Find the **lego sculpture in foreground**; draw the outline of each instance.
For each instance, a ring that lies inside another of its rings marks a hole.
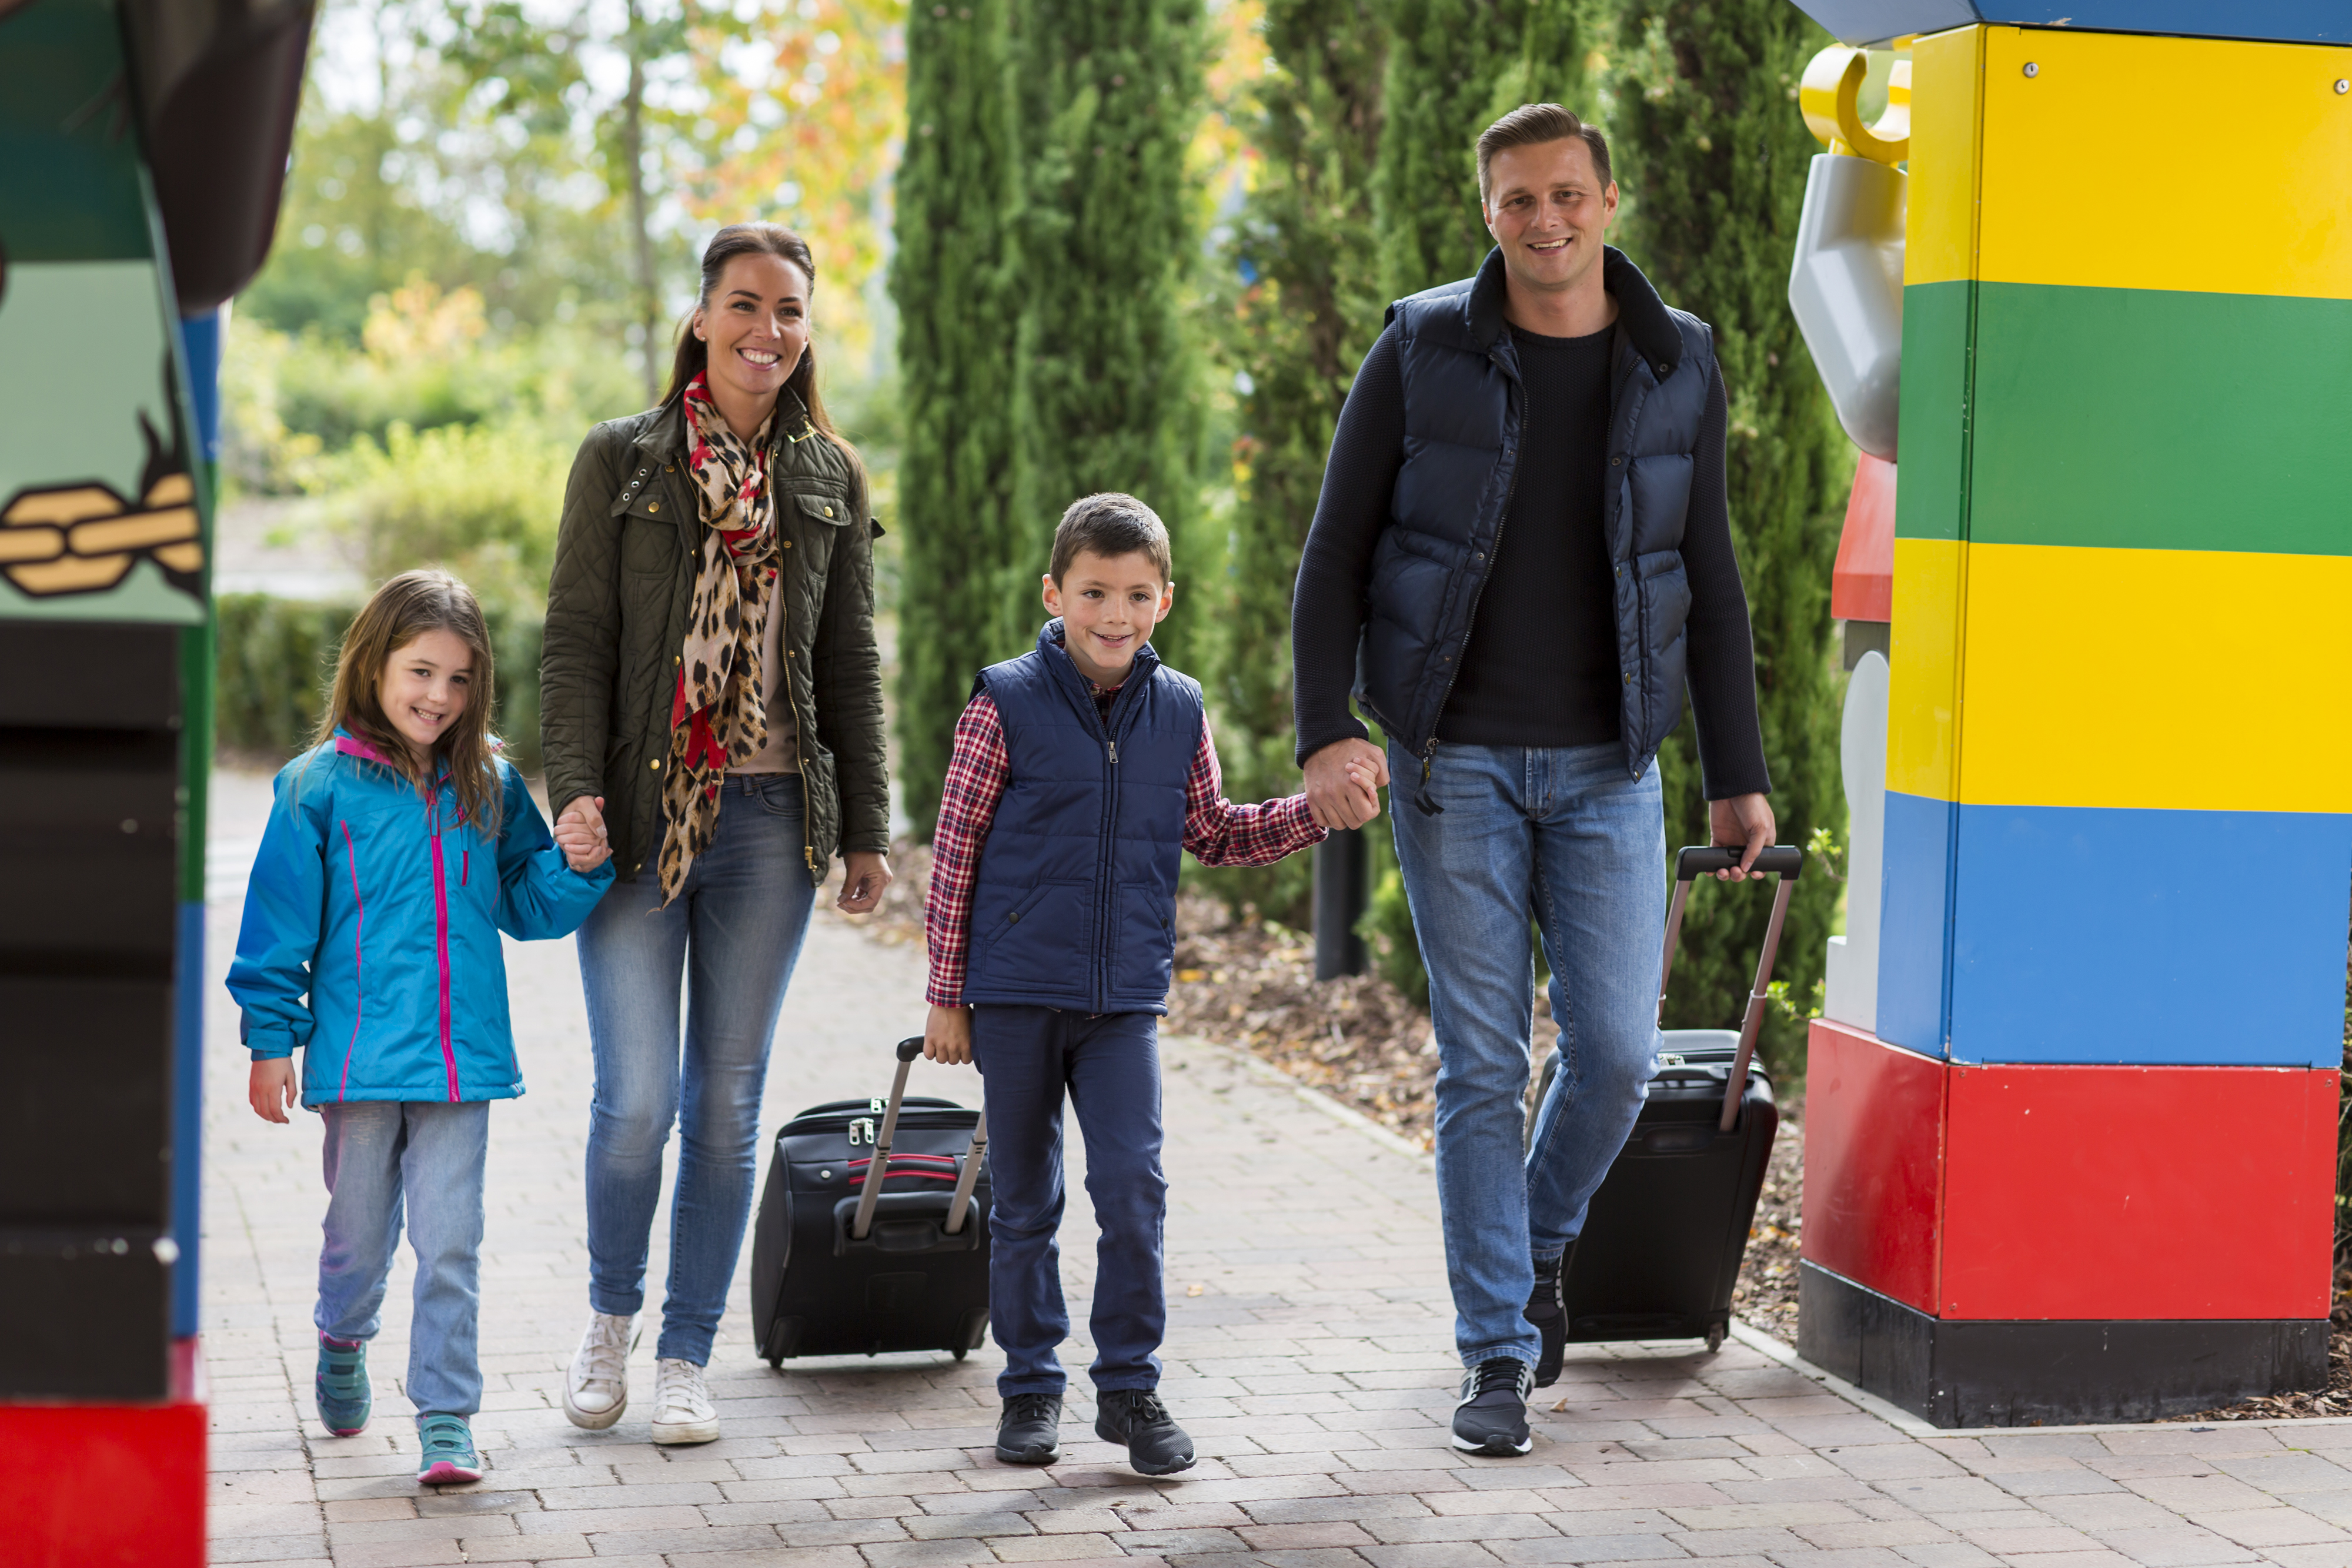
[[[1844,52],[1808,74],[1807,108],[1836,138],[1814,169],[1791,297],[1864,465],[1840,566],[1865,561],[1874,496],[1895,493],[1884,727],[1870,712],[1874,653],[1861,658],[1845,735],[1859,879],[1883,780],[1882,896],[1852,887],[1848,934],[1811,1048],[1801,1349],[1811,1360],[1944,1426],[2144,1418],[2325,1382],[2352,813],[2352,744],[2339,713],[2352,651],[2352,14],[2340,5],[2126,3],[2069,8],[1940,0],[1811,0],[1803,7],[1851,45],[1910,42],[1908,123],[1838,135]],[[1893,258],[1900,301],[1872,294],[1870,257]],[[1883,354],[1890,305],[1900,338],[1898,400]]]

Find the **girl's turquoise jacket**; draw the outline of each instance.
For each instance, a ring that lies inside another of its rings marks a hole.
[[[338,731],[334,739],[293,760],[276,776],[274,805],[250,878],[236,954],[226,983],[243,1009],[242,1037],[256,1061],[286,1057],[303,1047],[302,1103],[344,1101],[480,1101],[520,1095],[499,932],[522,939],[558,938],[578,928],[614,877],[609,862],[584,875],[571,870],[517,770],[497,762],[503,795],[502,829],[495,841],[458,818],[456,794],[445,771],[431,801],[366,744]]]

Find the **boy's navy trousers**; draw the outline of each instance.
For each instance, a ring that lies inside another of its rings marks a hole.
[[[1065,1207],[1062,1104],[1066,1093],[1075,1109],[1087,1155],[1086,1183],[1100,1232],[1091,1329],[1097,1353],[1089,1373],[1097,1390],[1151,1390],[1158,1385],[1165,1322],[1163,1240],[1167,1185],[1161,1167],[1161,1092],[1155,1014],[1086,1014],[1042,1007],[981,1005],[972,1009],[973,1057],[984,1078],[990,1143],[991,1307],[994,1337],[1008,1359],[998,1381],[1000,1395],[1064,1392],[1066,1379],[1055,1350],[1070,1328],[1060,1283],[1056,1235]]]

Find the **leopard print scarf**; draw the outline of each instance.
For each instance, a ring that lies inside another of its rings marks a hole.
[[[693,861],[709,849],[716,831],[725,771],[755,757],[767,743],[766,716],[761,699],[763,634],[778,580],[781,551],[767,469],[771,416],[748,444],[732,432],[712,399],[705,372],[697,375],[682,394],[688,427],[689,465],[703,528],[701,552],[674,696],[668,768],[663,796],[667,827],[657,863],[665,907],[677,897]]]

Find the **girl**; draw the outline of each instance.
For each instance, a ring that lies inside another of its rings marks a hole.
[[[476,1326],[488,1101],[522,1092],[511,1040],[499,931],[525,939],[562,937],[580,925],[613,877],[593,831],[571,825],[554,841],[516,769],[494,754],[492,654],[477,600],[455,577],[429,569],[399,575],[377,591],[348,631],[318,743],[278,774],[273,810],[251,875],[237,953],[226,983],[243,1009],[242,1037],[251,1052],[250,1103],[263,1119],[283,1124],[298,1092],[293,1051],[303,1049],[299,1101],[323,1115],[328,1205],[320,1271],[316,1394],[320,1418],[337,1436],[357,1435],[369,1419],[372,1389],[364,1364],[405,1210],[416,1270],[407,1393],[418,1414],[421,1484],[478,1480],[482,1470],[467,1419],[480,1403]]]

